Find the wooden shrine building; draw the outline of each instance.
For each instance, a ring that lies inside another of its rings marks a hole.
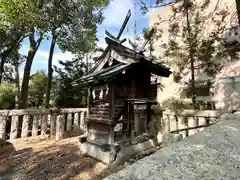
[[[80,146],[82,151],[106,163],[111,163],[115,161],[121,153],[124,154],[124,148],[130,147],[138,142],[135,141],[137,137],[148,133],[148,124],[151,120],[151,105],[156,104],[156,83],[155,85],[151,83],[151,78],[152,74],[168,78],[171,73],[165,66],[156,64],[151,60],[145,57],[142,52],[138,52],[126,47],[119,42],[109,38],[105,38],[106,42],[108,46],[96,65],[90,72],[89,74],[83,77],[76,82],[86,83],[88,87],[88,116],[86,120],[86,124],[87,130],[86,135],[80,138],[81,145]],[[134,119],[134,110],[138,105],[140,105],[146,109],[146,119]]]

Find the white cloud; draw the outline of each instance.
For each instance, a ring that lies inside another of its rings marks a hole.
[[[124,20],[129,9],[133,9],[134,5],[132,0],[113,0],[106,8],[103,13],[103,15],[105,18],[103,22],[103,25],[106,26],[111,26],[116,27],[121,26]]]
[[[64,52],[59,52],[61,53],[54,53],[53,56],[53,65],[59,65],[58,61],[60,60],[63,61],[67,60],[71,60],[75,57],[74,56],[72,53],[68,52],[62,53]],[[40,62],[38,60],[38,63],[40,63],[42,62],[43,64],[47,64],[49,53],[49,52],[38,50],[40,51],[37,51],[35,59],[36,58],[42,58],[42,61]]]

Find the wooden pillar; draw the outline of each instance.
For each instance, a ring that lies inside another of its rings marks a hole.
[[[92,97],[92,89],[91,85],[88,89],[88,96],[87,101],[88,115],[87,113],[88,117],[91,113]]]
[[[140,118],[140,112],[135,112],[134,115],[134,122],[136,130],[137,135],[141,134],[142,132],[141,126],[142,122],[141,123],[142,120]]]
[[[10,136],[10,140],[16,139],[18,134],[19,120],[19,116],[12,116],[11,129]]]
[[[6,126],[8,117],[6,116],[0,116],[0,139],[5,139],[6,131]]]
[[[33,119],[32,130],[32,136],[37,136],[38,134],[39,122],[40,116],[38,115],[34,115]]]
[[[133,138],[135,137],[134,131],[135,132],[134,117],[134,102],[132,102],[128,105],[130,105],[129,109],[130,117],[130,131],[131,129],[130,133],[132,139]]]
[[[151,121],[151,104],[149,103],[147,103],[147,124],[148,126]]]
[[[30,122],[30,116],[28,115],[24,115],[23,117],[22,128],[21,137],[24,137],[22,138],[27,137],[28,137],[29,126]]]
[[[56,112],[55,112],[51,114],[50,119],[50,131],[51,137],[55,137],[56,135],[56,128],[57,114]]]
[[[56,140],[60,140],[64,138],[64,134],[65,124],[65,120],[63,115],[59,115],[57,118],[56,127]]]
[[[128,124],[129,120],[128,113],[128,103],[127,100],[124,104],[124,108],[123,119],[128,121],[126,122],[128,123],[124,122],[123,125],[123,129],[122,127],[123,135],[126,136],[129,134],[126,134],[128,129]]]
[[[47,128],[48,118],[48,114],[44,114],[42,118],[41,131],[41,135],[46,135],[47,133]]]
[[[111,125],[110,124],[109,131],[109,135],[108,142],[109,144],[113,144],[114,142],[114,127]]]

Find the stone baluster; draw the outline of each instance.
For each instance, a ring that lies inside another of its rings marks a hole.
[[[84,130],[85,128],[85,124],[84,120],[85,118],[86,112],[81,112],[80,117],[80,126],[81,130]]]
[[[170,126],[169,115],[165,114],[163,116],[164,128],[164,132],[168,133],[170,130]]]
[[[72,115],[70,112],[67,116],[67,130],[68,132],[71,131],[72,127]]]
[[[42,118],[41,129],[41,135],[46,135],[47,134],[47,130],[48,126],[47,128],[48,122],[48,114],[44,114]]]
[[[53,112],[50,117],[50,131],[51,137],[56,137],[56,128],[57,114],[56,112]]]
[[[170,116],[169,114],[170,131],[171,132],[172,131],[176,131],[177,129],[177,125],[176,116],[171,114]]]
[[[190,116],[189,118],[188,116],[188,127],[193,127],[191,128],[196,127],[196,120],[194,116]],[[197,133],[197,130],[196,129],[192,129],[190,130],[189,131],[189,136],[190,136]]]
[[[18,134],[19,120],[19,116],[12,116],[11,127],[10,136],[10,140],[16,139]]]
[[[33,136],[38,136],[38,132],[39,128],[38,130],[39,126],[39,119],[42,118],[38,115],[34,115],[33,119],[32,130],[32,136],[35,137]]]
[[[186,127],[186,129],[189,127],[189,121],[188,117],[185,116],[184,119],[184,123]],[[189,135],[189,130],[186,130],[185,132],[185,137],[188,137]]]
[[[198,120],[199,126],[202,126],[206,124],[206,120],[205,117],[198,117]],[[199,128],[199,131],[201,131],[205,128]]]
[[[64,138],[65,121],[65,119],[63,115],[59,115],[57,118],[56,127],[56,140],[60,140]]]
[[[178,129],[181,129],[179,130],[184,129],[187,127],[185,123],[185,117],[181,115],[179,116],[178,117]],[[186,137],[186,135],[185,131],[182,131],[178,133],[181,134],[184,139]]]
[[[21,137],[24,137],[22,138],[27,137],[28,137],[28,134],[30,122],[30,116],[28,115],[24,115],[23,117],[22,128]]]
[[[79,121],[79,113],[75,113],[74,116],[74,130],[78,130],[80,128]]]
[[[6,131],[6,126],[8,117],[6,116],[0,116],[0,139],[5,139]]]

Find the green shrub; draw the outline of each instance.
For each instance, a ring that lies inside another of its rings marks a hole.
[[[173,98],[166,99],[168,100],[163,101],[162,106],[163,108],[168,109],[176,113],[176,114],[181,112],[185,109],[191,109],[191,107],[190,103],[186,102],[182,100],[178,99],[171,97]]]
[[[3,83],[1,84],[0,85],[0,109],[13,109],[15,105],[15,97],[17,92],[14,84],[7,83]]]

